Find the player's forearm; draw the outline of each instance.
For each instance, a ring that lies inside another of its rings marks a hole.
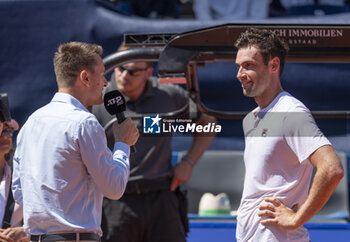
[[[193,142],[188,151],[187,154],[190,158],[196,162],[198,161],[201,156],[209,146],[212,141],[214,138],[214,136],[210,136],[206,137],[203,136],[199,137],[195,137],[193,138]]]
[[[342,169],[336,169],[328,168],[330,169],[319,168],[315,175],[308,197],[306,201],[301,206],[297,213],[295,218],[298,225],[301,226],[304,224],[320,210],[324,206],[331,196],[344,174]]]

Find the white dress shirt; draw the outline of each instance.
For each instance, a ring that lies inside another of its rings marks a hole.
[[[120,199],[125,189],[129,174],[129,146],[120,142],[115,144],[113,154],[107,147],[105,134],[103,129],[96,119],[79,101],[69,94],[61,93],[56,93],[51,102],[38,110],[31,115],[20,131],[17,140],[17,147],[14,158],[13,187],[14,198],[19,204],[23,204],[24,216],[24,229],[31,234],[43,234],[61,232],[95,232],[103,234],[100,228],[103,196],[113,199]]]

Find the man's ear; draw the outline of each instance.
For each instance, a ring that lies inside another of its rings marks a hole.
[[[79,79],[83,85],[88,86],[89,84],[89,76],[87,71],[85,70],[84,70],[80,72],[80,76],[79,76],[80,78]]]
[[[271,69],[273,72],[278,71],[279,71],[280,65],[280,61],[278,57],[274,57],[274,58],[270,60]]]
[[[153,75],[154,69],[155,68],[151,67],[147,69],[147,73],[148,79]]]

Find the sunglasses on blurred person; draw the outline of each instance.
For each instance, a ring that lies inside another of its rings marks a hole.
[[[149,68],[131,68],[123,66],[119,66],[118,68],[121,73],[124,73],[122,72],[127,71],[129,75],[135,77],[140,75],[141,73],[142,72],[147,70]]]
[[[12,138],[14,131],[14,130],[6,125],[4,125],[3,129],[0,135],[1,136],[5,136],[3,135],[11,136]]]

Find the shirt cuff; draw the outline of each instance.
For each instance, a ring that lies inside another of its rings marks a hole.
[[[122,142],[116,142],[114,145],[113,153],[118,152],[116,151],[120,150],[125,153],[129,158],[130,154],[130,146]]]

